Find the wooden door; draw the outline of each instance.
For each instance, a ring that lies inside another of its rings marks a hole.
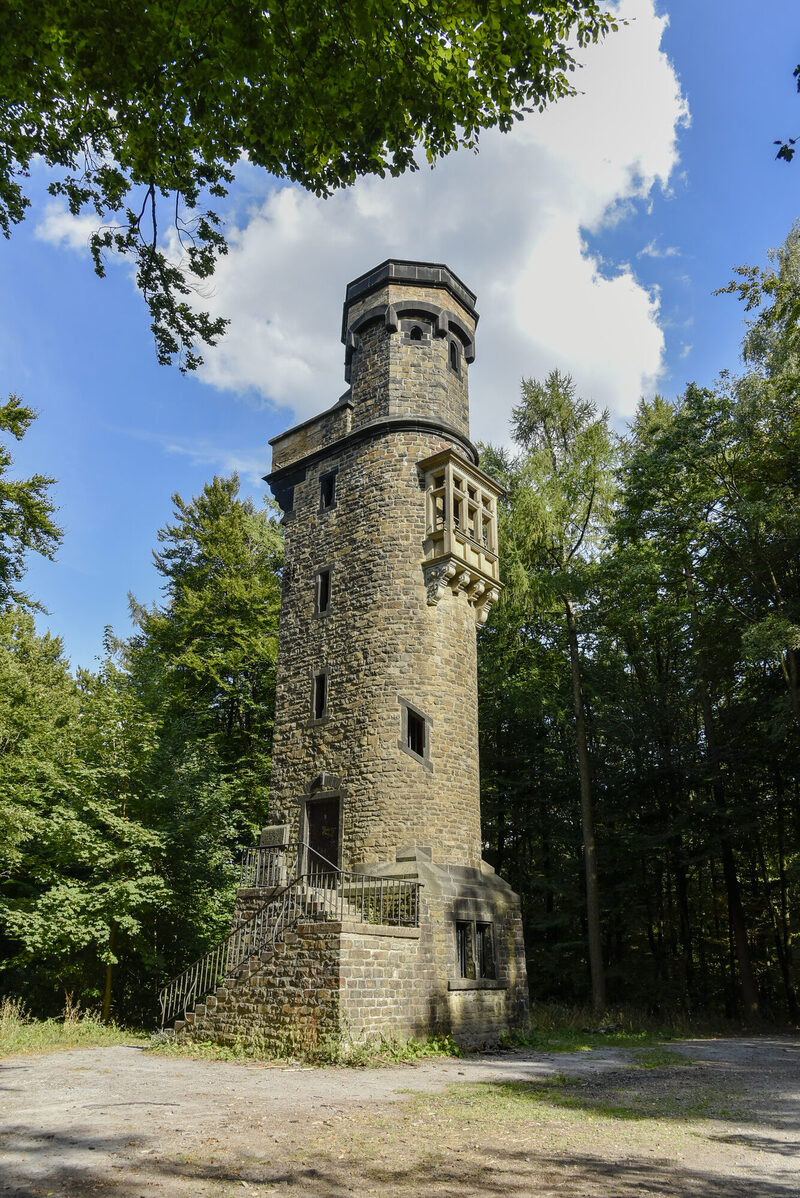
[[[340,801],[338,797],[329,797],[309,801],[306,806],[307,824],[307,840],[309,848],[309,859],[307,868],[311,871],[329,869],[330,865],[339,866],[339,813]]]

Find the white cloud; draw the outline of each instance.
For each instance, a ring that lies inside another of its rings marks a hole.
[[[650,257],[656,259],[660,259],[678,256],[681,252],[678,247],[672,246],[660,247],[657,242],[657,239],[652,239],[637,253],[637,257]]]
[[[193,467],[201,468],[207,474],[208,468],[225,476],[236,471],[248,489],[259,494],[264,493],[266,489],[263,479],[265,468],[263,449],[247,449],[227,448],[202,438],[181,438],[139,429],[115,429],[119,434],[158,445],[164,454],[187,458]]]
[[[264,451],[260,447],[258,453],[248,450],[224,449],[205,442],[182,442],[175,440],[165,440],[161,446],[165,453],[189,458],[192,466],[205,469],[209,467],[223,475],[229,475],[235,471],[243,481],[259,492],[264,492],[266,487],[263,481],[265,470]]]
[[[510,134],[486,133],[478,156],[466,150],[400,179],[366,179],[324,201],[290,185],[276,186],[239,228],[228,229],[230,252],[220,263],[205,306],[232,319],[230,328],[215,350],[206,350],[203,381],[244,394],[259,403],[288,407],[286,423],[327,408],[345,389],[339,318],[346,282],[389,256],[446,262],[477,294],[481,320],[470,386],[473,437],[498,439],[524,376],[539,376],[555,367],[573,374],[580,391],[619,417],[633,414],[641,394],[653,390],[663,369],[664,344],[657,291],[645,289],[628,263],[609,264],[590,252],[586,237],[623,224],[634,212],[648,208],[656,188],[667,190],[678,165],[677,134],[689,115],[675,72],[659,45],[668,18],[655,14],[655,0],[621,0],[618,11],[631,22],[587,53],[575,80],[582,93],[518,124]],[[49,204],[37,236],[81,250],[97,222],[92,217],[73,218],[56,204]],[[631,258],[673,256],[676,247],[660,249],[655,236]]]
[[[652,0],[624,0],[619,11],[634,21],[587,54],[576,81],[583,94],[524,120],[509,134],[485,134],[479,155],[463,150],[436,166],[394,180],[367,179],[323,202],[293,186],[280,186],[231,236],[231,251],[218,268],[212,308],[232,318],[230,331],[206,360],[204,381],[291,408],[300,419],[329,406],[344,389],[339,323],[345,284],[389,256],[447,262],[477,294],[482,315],[471,381],[472,428],[475,438],[499,437],[523,376],[538,376],[555,367],[572,372],[581,391],[619,416],[633,413],[641,393],[653,389],[663,368],[664,339],[659,323],[659,295],[642,287],[629,264],[610,270],[590,253],[584,237],[622,221],[658,187],[666,188],[678,161],[676,133],[689,114],[672,66],[659,47],[666,17],[656,16]]]
[[[55,245],[81,252],[87,251],[90,236],[97,231],[100,222],[96,215],[86,214],[76,217],[70,214],[65,204],[56,200],[51,200],[46,204],[42,218],[35,228],[35,234],[37,238]]]

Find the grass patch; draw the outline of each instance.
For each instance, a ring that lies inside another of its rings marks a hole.
[[[426,1040],[374,1038],[365,1042],[355,1043],[346,1038],[334,1036],[321,1037],[315,1045],[308,1045],[287,1043],[285,1051],[279,1052],[255,1037],[238,1039],[231,1045],[220,1045],[207,1040],[174,1039],[159,1033],[150,1040],[148,1049],[161,1055],[223,1061],[256,1061],[278,1063],[292,1062],[312,1066],[339,1065],[351,1067],[376,1067],[442,1057],[461,1057],[462,1051],[450,1036],[432,1037]]]
[[[718,1037],[741,1034],[742,1029],[739,1025],[719,1020],[697,1019],[691,1021],[680,1012],[664,1018],[656,1018],[638,1010],[625,1008],[609,1010],[600,1019],[587,1007],[570,1007],[559,1004],[534,1003],[531,1013],[531,1025],[529,1033],[515,1033],[503,1039],[504,1046],[511,1048],[531,1048],[548,1053],[589,1051],[600,1048],[616,1047],[636,1050],[658,1045],[670,1040],[708,1036]],[[667,1067],[653,1064],[652,1068]]]
[[[634,1068],[658,1070],[690,1067],[695,1063],[682,1054],[660,1046],[643,1050],[636,1051],[632,1065]]]
[[[556,1028],[544,1030],[532,1028],[529,1033],[515,1033],[503,1037],[503,1046],[510,1048],[532,1048],[545,1053],[561,1053],[586,1052],[605,1047],[638,1048],[658,1042],[658,1037],[647,1031],[633,1029],[607,1032],[566,1028]]]
[[[442,1106],[441,1113],[456,1118],[477,1119],[489,1129],[507,1124],[556,1119],[566,1114],[581,1122],[587,1117],[635,1122],[658,1120],[683,1123],[691,1120],[718,1117],[730,1118],[737,1104],[735,1096],[719,1087],[708,1084],[687,1085],[685,1078],[663,1085],[637,1086],[634,1073],[630,1081],[620,1079],[620,1073],[606,1076],[598,1075],[589,1079],[555,1075],[528,1082],[463,1083],[451,1088],[434,1101]],[[408,1100],[413,1104],[431,1100]]]
[[[99,1047],[128,1044],[145,1044],[148,1038],[145,1034],[102,1022],[96,1013],[83,1011],[68,1002],[62,1017],[40,1020],[31,1017],[20,1000],[7,997],[0,1002],[0,1057],[35,1054],[84,1047]]]

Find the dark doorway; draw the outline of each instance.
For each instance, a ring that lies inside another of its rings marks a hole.
[[[340,801],[338,797],[329,797],[309,801],[306,805],[307,827],[307,841],[309,850],[307,867],[309,871],[328,870],[331,865],[338,866],[339,852],[339,809]]]

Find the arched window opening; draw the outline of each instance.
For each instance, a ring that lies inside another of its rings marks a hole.
[[[410,331],[409,336],[410,340],[415,341],[422,341],[423,335],[421,327],[415,324]]]
[[[459,358],[460,358],[458,346],[455,340],[451,340],[449,344],[449,365],[452,370],[457,373],[459,372]]]

